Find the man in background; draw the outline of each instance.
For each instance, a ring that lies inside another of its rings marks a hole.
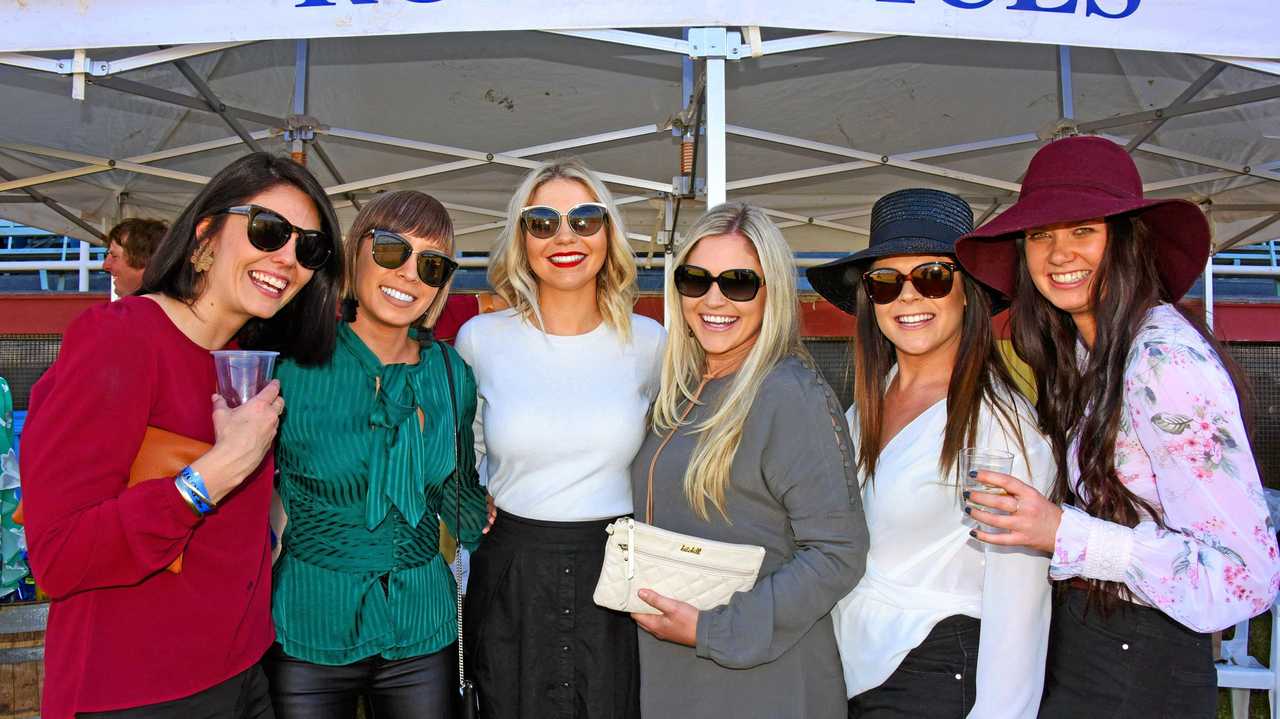
[[[112,276],[116,295],[123,297],[134,293],[140,286],[146,266],[167,229],[167,224],[160,220],[137,218],[129,218],[114,226],[107,235],[107,254],[102,268]]]

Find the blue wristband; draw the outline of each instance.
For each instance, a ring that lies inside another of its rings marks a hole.
[[[189,486],[193,493],[211,507],[215,506],[208,491],[203,478],[201,474],[188,465],[181,470],[178,476],[183,482]]]
[[[184,501],[198,517],[202,517],[210,511],[211,507],[201,499],[196,497],[190,486],[186,484],[180,476],[174,478],[175,487]]]
[[[207,514],[213,510],[215,506],[210,497],[202,476],[189,466],[185,466],[175,478],[180,491],[184,491],[184,496],[190,496],[190,502],[201,516]]]

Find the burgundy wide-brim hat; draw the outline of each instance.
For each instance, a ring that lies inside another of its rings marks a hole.
[[[1161,280],[1171,300],[1181,299],[1203,271],[1210,254],[1211,238],[1208,221],[1198,205],[1179,199],[1143,199],[1141,178],[1131,157],[1121,146],[1101,137],[1075,136],[1054,141],[1041,148],[1030,162],[1017,203],[978,229],[963,236],[956,243],[957,259],[972,276],[1004,295],[1012,297],[1017,263],[1017,239],[1032,228],[1124,215],[1137,216],[1149,230],[1155,250],[1154,260]]]

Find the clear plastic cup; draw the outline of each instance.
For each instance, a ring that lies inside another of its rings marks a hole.
[[[978,478],[969,476],[972,470],[984,470],[1007,474],[1011,472],[1014,458],[1013,454],[1002,450],[969,447],[961,449],[958,456],[958,463],[964,489],[970,492],[983,492],[999,494],[1005,494],[1005,490],[981,483]],[[1002,515],[1007,513],[980,505],[978,509],[994,514]],[[985,531],[996,533],[1006,531],[1000,529],[983,525]]]
[[[230,407],[236,407],[246,402],[262,390],[272,378],[274,363],[279,353],[271,351],[233,350],[212,351],[216,368],[218,392]]]

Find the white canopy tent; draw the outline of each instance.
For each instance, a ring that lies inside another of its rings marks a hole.
[[[799,251],[845,251],[864,246],[870,205],[880,194],[921,184],[951,190],[970,200],[980,221],[1012,203],[1029,156],[1047,139],[1069,132],[1100,133],[1130,147],[1153,195],[1185,197],[1201,203],[1212,220],[1218,248],[1280,237],[1280,6],[1272,0],[823,0],[791,2],[546,2],[461,0],[266,0],[252,5],[219,0],[164,3],[147,0],[0,0],[0,216],[93,241],[125,215],[172,217],[213,172],[250,146],[301,153],[327,187],[345,222],[372,192],[400,187],[427,190],[451,207],[464,250],[485,250],[504,223],[507,198],[527,168],[545,157],[575,153],[604,175],[621,202],[636,249],[660,252],[680,194],[681,127],[701,119],[698,193],[679,201],[682,227],[708,203],[744,198],[768,208]],[[702,112],[690,97],[706,97]]]

